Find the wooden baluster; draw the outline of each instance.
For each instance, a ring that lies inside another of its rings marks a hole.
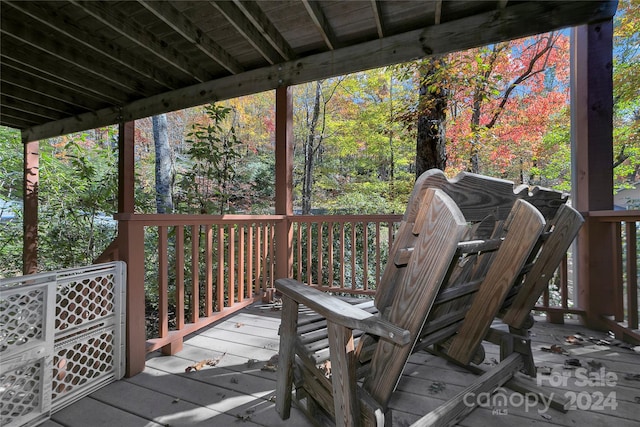
[[[224,247],[224,227],[221,223],[217,227],[217,282],[216,286],[217,296],[217,311],[222,312],[225,306],[224,302],[225,292],[225,281],[224,270],[225,266]]]
[[[323,286],[323,275],[322,271],[323,259],[323,244],[322,246],[323,240],[323,222],[318,222],[317,225],[317,257],[316,255],[317,261],[317,282],[318,286]]]
[[[626,221],[627,255],[627,299],[628,321],[628,327],[631,329],[638,329],[638,297],[637,268],[637,254],[636,225],[635,221]]]
[[[333,237],[333,233],[334,223],[329,221],[328,226],[328,243],[327,241],[328,247],[328,284],[329,288],[334,286],[334,271],[333,264],[334,260]]]
[[[228,306],[232,308],[235,303],[235,227],[230,223],[228,233],[228,278],[227,276],[228,284]]]
[[[237,263],[238,271],[238,302],[243,302],[245,295],[245,232],[245,225],[239,225],[239,235]],[[252,295],[248,295],[249,299]]]
[[[205,249],[205,264],[206,268],[205,291],[205,316],[209,317],[213,315],[213,273],[212,269],[213,259],[213,232],[211,224],[206,224],[205,229],[206,242]]]
[[[363,286],[363,290],[368,290],[368,222],[364,221],[363,224],[363,249],[362,264],[363,276],[362,280]]]
[[[176,305],[176,329],[180,330],[184,328],[185,321],[184,320],[185,301],[184,294],[184,225],[177,225],[175,228],[175,243],[176,263],[175,267],[176,271],[175,295]]]
[[[356,279],[356,258],[357,254],[356,235],[356,225],[354,221],[351,224],[351,288],[356,289],[357,282]]]
[[[344,262],[345,258],[345,229],[344,231],[345,223],[341,221],[340,226],[340,261],[341,259],[340,268],[340,288],[345,288],[345,264]]]
[[[158,311],[159,333],[159,337],[163,338],[168,336],[168,235],[167,226],[158,226],[158,253],[159,257],[158,268]]]

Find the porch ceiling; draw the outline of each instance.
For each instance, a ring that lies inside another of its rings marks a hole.
[[[432,54],[440,54],[509,39],[607,19],[615,13],[617,1],[510,1],[506,0],[320,1],[301,0],[275,1],[228,0],[224,1],[35,1],[1,0],[0,124],[21,130],[25,142],[130,120],[275,88],[406,61]]]

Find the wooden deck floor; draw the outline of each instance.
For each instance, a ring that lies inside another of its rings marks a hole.
[[[290,420],[282,421],[274,411],[275,373],[263,368],[278,349],[279,313],[252,306],[188,339],[183,350],[176,356],[149,355],[145,371],[137,376],[116,382],[56,413],[44,425],[48,427],[106,427],[197,426],[307,426],[311,425],[295,407]],[[551,391],[572,398],[577,408],[564,413],[551,409],[546,410],[543,404],[526,407],[521,397],[507,390],[507,405],[477,408],[458,425],[467,427],[484,426],[526,426],[551,425],[589,427],[593,426],[622,427],[640,426],[640,354],[611,341],[604,333],[590,331],[576,324],[553,325],[539,321],[533,329],[533,345],[539,381]],[[437,357],[422,352],[412,356],[391,402],[394,426],[407,426],[470,384],[476,376]],[[576,334],[607,340],[599,343],[587,341],[581,345],[569,345],[564,337]],[[220,358],[217,366],[206,366],[198,371],[185,372],[186,368],[200,361]],[[600,385],[589,385],[584,378],[588,369],[605,375]],[[492,361],[498,358],[497,349],[488,347],[484,368],[490,367]],[[564,369],[568,359],[577,359],[586,370]],[[569,354],[548,352],[552,345],[562,346]]]

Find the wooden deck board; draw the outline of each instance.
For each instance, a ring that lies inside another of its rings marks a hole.
[[[186,340],[182,351],[174,356],[163,356],[158,352],[149,354],[145,371],[137,376],[114,383],[56,413],[43,426],[48,427],[153,426],[157,425],[184,426],[311,426],[310,422],[294,406],[290,420],[282,421],[275,412],[273,400],[276,386],[276,373],[262,369],[270,358],[277,353],[278,341],[279,313],[252,306]],[[614,390],[616,394],[616,409],[571,410],[565,414],[553,409],[545,411],[543,405],[527,408],[522,405],[509,405],[503,408],[477,408],[458,425],[465,427],[493,426],[615,426],[630,427],[640,425],[640,354],[622,346],[592,344],[570,345],[564,341],[566,336],[575,334],[609,340],[606,333],[591,331],[577,324],[554,325],[539,321],[533,329],[532,344],[536,366],[551,368],[555,381],[563,371],[568,377],[566,385],[549,384],[551,377],[538,374],[539,381],[552,393],[588,394],[593,399],[597,391],[605,395]],[[425,352],[412,355],[390,403],[393,413],[393,426],[407,426],[457,393],[477,377],[464,369]],[[616,376],[615,387],[584,385],[573,371],[564,369],[565,360],[576,358],[587,368],[588,363]],[[499,353],[497,347],[487,343],[485,362],[480,366],[488,370]],[[185,372],[186,368],[201,360],[219,358],[217,366],[207,366],[198,371]],[[569,354],[565,355],[542,351],[552,345],[562,346]]]

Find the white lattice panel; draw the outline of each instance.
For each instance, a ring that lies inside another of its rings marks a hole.
[[[35,425],[47,419],[51,412],[51,376],[52,370],[51,357],[44,348],[24,353],[22,358],[16,358],[9,360],[2,360],[0,371],[0,425],[8,427],[27,426]]]
[[[48,342],[52,343],[54,330],[50,310],[53,306],[56,276],[51,274],[42,274],[17,278],[11,281],[4,279],[0,282],[0,359],[9,359],[19,354],[40,346],[44,346]]]
[[[0,356],[2,360],[0,375],[0,401],[1,425],[23,426],[43,421],[48,415],[81,398],[108,383],[121,378],[124,372],[125,300],[125,265],[121,261],[82,268],[2,280],[0,284]]]
[[[0,281],[0,426],[20,426],[37,424],[49,416],[51,409],[51,401],[52,355],[54,338],[53,313],[55,286],[55,274],[41,274]]]

